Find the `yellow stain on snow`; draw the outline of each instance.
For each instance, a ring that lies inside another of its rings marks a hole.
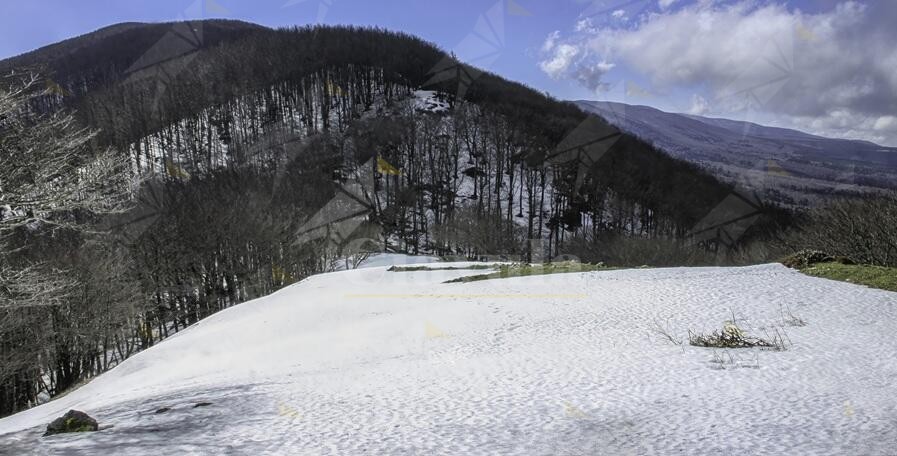
[[[213,0],[205,0],[205,8],[207,12],[212,13],[223,15],[227,15],[230,14],[230,11],[224,7]]]
[[[767,170],[768,174],[772,175],[783,176],[789,176],[789,173],[783,168],[774,160],[768,160],[767,166]]]
[[[285,417],[290,418],[301,418],[301,416],[297,410],[282,403],[278,403],[278,414]]]
[[[808,42],[816,40],[816,35],[809,29],[799,22],[796,26],[796,32],[799,38],[803,40]]]
[[[382,174],[395,175],[401,175],[401,171],[386,160],[381,156],[377,156],[377,171]]]
[[[848,417],[851,417],[855,414],[854,409],[850,401],[845,401],[844,404],[844,415]]]
[[[425,331],[425,335],[428,339],[439,338],[447,337],[447,334],[442,331],[430,322],[426,322],[424,326]]]
[[[190,179],[190,174],[181,167],[173,162],[172,160],[166,158],[165,165],[165,170],[168,175],[173,178],[182,179]]]
[[[278,265],[272,265],[272,278],[275,282],[280,283],[291,283],[293,280],[292,274],[288,272],[282,267]]]
[[[570,418],[579,419],[584,419],[588,417],[588,414],[587,414],[574,405],[568,402],[564,402],[564,407],[565,415]]]
[[[508,0],[507,5],[507,11],[509,15],[522,16],[532,16],[532,13],[523,7],[513,0]]]
[[[646,97],[651,97],[652,93],[637,84],[630,81],[626,81],[625,86],[625,92],[627,96]]]
[[[343,89],[338,85],[327,79],[326,84],[326,88],[328,95],[333,96],[339,96],[343,94]]]
[[[46,79],[46,87],[48,92],[56,95],[63,96],[68,96],[71,94],[67,91],[60,85],[51,79]]]

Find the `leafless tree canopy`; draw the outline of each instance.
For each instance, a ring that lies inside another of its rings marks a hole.
[[[83,221],[91,217],[126,210],[129,194],[129,173],[125,161],[106,151],[95,154],[89,146],[93,136],[91,132],[77,126],[71,113],[40,114],[35,107],[37,99],[47,94],[38,89],[41,81],[33,76],[4,78],[8,86],[0,88],[0,414],[7,413],[35,401],[46,371],[51,352],[47,348],[58,342],[53,319],[63,313],[79,280],[72,274],[20,253],[28,248],[34,233],[51,229],[84,230],[89,227]]]
[[[128,199],[129,171],[126,160],[119,158],[110,150],[94,154],[89,145],[95,134],[89,130],[77,127],[74,116],[70,113],[39,114],[32,103],[47,93],[38,90],[40,79],[29,75],[26,79],[9,77],[5,81],[13,85],[5,90],[0,89],[0,192],[0,232],[6,232],[30,224],[69,225],[72,217],[65,217],[78,210],[96,214],[122,211]]]
[[[882,196],[869,195],[862,198],[843,199],[813,210],[808,215],[803,224],[803,228],[789,235],[786,240],[792,250],[809,249],[819,250],[831,255],[845,257],[859,263],[883,266],[897,266],[897,192]]]

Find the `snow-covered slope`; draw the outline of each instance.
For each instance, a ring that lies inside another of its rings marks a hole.
[[[483,271],[467,270],[392,272],[376,267],[315,276],[272,295],[228,309],[134,357],[67,396],[0,421],[0,454],[284,454],[288,455],[421,454],[619,455],[718,454],[892,454],[897,444],[897,360],[897,294],[805,276],[776,264],[742,268],[644,269],[565,274],[446,284],[448,279]],[[743,329],[758,336],[783,325],[782,307],[808,322],[806,327],[783,327],[793,344],[786,351],[718,350],[674,345],[651,332],[658,322],[678,338],[690,330],[711,331],[734,315]],[[46,423],[70,408],[86,411],[111,428],[96,433],[39,437]]]

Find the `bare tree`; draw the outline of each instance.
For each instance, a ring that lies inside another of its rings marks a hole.
[[[0,164],[0,234],[28,225],[43,224],[72,226],[73,218],[65,216],[77,211],[95,214],[125,211],[131,182],[128,161],[107,149],[95,154],[90,146],[96,132],[78,127],[73,114],[60,112],[42,115],[35,101],[49,94],[38,89],[40,81],[36,76],[31,75],[23,78],[16,78],[7,90],[0,88]]]
[[[42,113],[42,98],[50,95],[39,89],[41,80],[34,75],[20,76],[14,75],[4,80],[10,85],[0,89],[0,217],[0,362],[0,414],[11,413],[36,402],[42,379],[41,363],[46,363],[52,338],[51,317],[54,309],[65,303],[77,280],[65,272],[52,269],[17,254],[25,246],[20,244],[20,231],[36,231],[50,227],[62,227],[86,230],[91,217],[125,210],[129,195],[129,171],[126,159],[119,159],[110,150],[94,153],[91,147],[92,132],[78,127],[72,113]]]
[[[792,250],[807,249],[819,249],[830,255],[843,256],[861,263],[884,266],[897,266],[897,194],[892,193],[887,195],[868,195],[862,198],[838,200],[826,206],[811,211],[801,229],[786,237],[785,242]]]

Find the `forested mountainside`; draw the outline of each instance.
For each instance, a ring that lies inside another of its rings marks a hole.
[[[764,199],[795,207],[814,206],[838,197],[853,196],[867,192],[879,192],[897,187],[897,148],[886,147],[865,141],[827,138],[787,129],[763,126],[755,123],[664,112],[651,107],[611,102],[578,101],[577,106],[602,116],[612,124],[655,145],[671,155],[700,165],[724,181],[739,182],[745,187],[764,195]]]
[[[72,95],[79,96],[96,89],[114,84],[126,76],[148,66],[186,55],[198,50],[237,40],[251,33],[266,30],[265,27],[240,21],[224,20],[208,20],[204,21],[169,23],[142,23],[134,22],[112,25],[87,34],[62,41],[42,48],[0,61],[0,70],[4,74],[14,70],[33,70],[52,77]]]
[[[189,172],[230,168],[252,162],[275,166],[283,161],[273,145],[301,138],[336,141],[341,152],[359,145],[357,135],[379,117],[390,119],[372,129],[381,137],[368,137],[367,150],[354,150],[356,162],[376,154],[404,172],[393,192],[428,179],[438,186],[442,176],[418,176],[405,164],[421,156],[420,148],[433,147],[436,139],[449,142],[443,148],[468,160],[472,166],[462,169],[495,197],[513,190],[523,174],[558,154],[560,148],[580,148],[599,136],[617,132],[599,117],[590,119],[572,104],[557,102],[523,86],[460,64],[435,46],[408,35],[377,30],[338,27],[271,30],[240,22],[203,21],[183,23],[115,26],[47,48],[0,63],[0,69],[27,62],[30,67],[44,68],[59,92],[58,102],[77,109],[86,124],[99,129],[103,142],[134,155],[135,165],[146,168],[152,163],[171,163]],[[731,190],[695,168],[667,156],[626,134],[615,137],[602,166],[592,166],[592,181],[569,192],[547,217],[559,224],[563,212],[574,207],[591,216],[579,223],[568,213],[568,229],[584,224],[633,233],[684,235]],[[416,110],[400,113],[395,106],[421,88],[433,91],[451,105],[451,110],[436,114]],[[605,209],[616,202],[632,205],[633,218],[609,220]],[[417,119],[429,119],[431,131],[422,140],[409,133],[420,127]],[[124,42],[137,43],[125,52],[117,52]],[[399,134],[389,138],[389,124],[394,124]],[[150,42],[139,56],[132,48]],[[400,122],[414,120],[412,129]]]
[[[497,254],[526,260],[590,251],[590,260],[612,260],[603,249],[582,249],[622,238],[691,240],[707,248],[733,248],[770,230],[787,216],[748,195],[739,194],[696,166],[673,158],[567,103],[461,63],[433,45],[411,36],[382,30],[345,27],[309,27],[273,30],[239,22],[204,21],[161,24],[121,24],[0,62],[3,74],[37,71],[45,78],[46,94],[29,102],[34,114],[74,109],[81,124],[99,131],[90,148],[108,148],[127,158],[133,174],[147,176],[136,196],[135,208],[124,214],[93,220],[102,236],[33,223],[10,234],[20,248],[3,257],[7,265],[75,271],[77,278],[62,305],[30,307],[4,322],[0,336],[0,413],[10,413],[35,403],[44,395],[56,395],[136,352],[220,309],[267,293],[373,249],[472,257]]]

